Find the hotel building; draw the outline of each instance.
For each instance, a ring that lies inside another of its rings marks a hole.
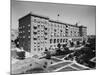
[[[86,40],[87,31],[87,27],[81,26],[73,25],[65,23],[58,21],[56,21],[52,20],[48,17],[43,16],[31,13],[29,13],[29,14],[19,19],[19,47],[21,47],[26,51],[33,53],[35,55],[39,55],[45,51],[45,49],[52,50],[54,50],[57,46],[58,43],[62,44],[66,44],[70,38],[71,39],[73,40],[71,41],[81,41]]]

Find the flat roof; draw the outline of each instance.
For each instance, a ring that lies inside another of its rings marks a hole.
[[[67,25],[67,23],[65,23],[58,21],[53,20],[49,19],[49,22],[57,23]]]
[[[41,18],[46,19],[50,22],[61,24],[71,26],[75,27],[79,27],[88,28],[85,26],[81,25],[81,26],[70,24],[59,21],[55,20],[51,20],[48,16],[40,15],[38,15],[34,13],[30,12],[30,13],[18,19],[20,20],[28,16],[32,16]]]
[[[32,16],[41,18],[48,19],[49,19],[47,16],[39,15],[31,13],[30,13],[18,19],[20,20],[28,16]]]

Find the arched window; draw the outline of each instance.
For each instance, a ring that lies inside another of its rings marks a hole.
[[[52,43],[52,39],[50,39],[50,43]]]
[[[54,43],[56,43],[56,39],[54,39]]]

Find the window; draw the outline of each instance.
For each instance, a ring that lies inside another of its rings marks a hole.
[[[33,43],[36,44],[36,42]]]
[[[24,25],[23,28],[25,27]]]
[[[63,39],[63,42],[65,42],[65,39]]]
[[[59,43],[59,39],[57,39],[57,43]]]
[[[40,27],[40,25],[37,26]]]
[[[50,39],[50,43],[52,43],[52,39]]]
[[[68,27],[67,24],[66,27]]]
[[[46,30],[47,30],[47,28],[43,28]]]
[[[32,28],[37,29],[37,27],[35,26]]]
[[[71,32],[72,34],[72,31]]]
[[[39,41],[38,44],[40,44]]]
[[[50,47],[51,49],[52,45],[50,45]]]
[[[46,20],[44,23],[45,24],[47,24]]]
[[[33,38],[33,40],[37,40],[37,38]]]
[[[30,36],[27,37],[30,38]]]
[[[40,47],[39,45],[38,48]]]
[[[38,32],[39,34],[40,30],[38,30]]]
[[[38,21],[38,23],[41,23],[41,21]]]
[[[58,26],[59,28],[59,25]]]
[[[47,40],[47,38],[43,38],[46,40]]]
[[[56,47],[56,45],[53,46]]]
[[[47,43],[46,41],[45,44]]]
[[[59,35],[57,33],[57,37],[59,37]]]
[[[34,19],[34,22],[36,22],[36,19]]]
[[[44,27],[44,25],[41,25],[41,27]]]
[[[62,30],[59,31],[62,32]]]
[[[54,33],[55,38],[56,37],[56,33]]]
[[[30,23],[28,26],[30,27]]]
[[[54,32],[56,32],[56,29],[54,29]]]
[[[53,35],[50,36],[53,37]]]
[[[56,39],[54,39],[54,43],[56,43]]]
[[[65,37],[65,34],[63,34],[63,37]]]
[[[36,48],[34,48],[34,51],[36,51]]]
[[[40,38],[40,36],[37,36],[37,38]]]
[[[67,38],[66,41],[67,43]]]
[[[61,44],[62,43],[62,39],[60,39]]]
[[[41,32],[44,32],[44,30],[41,30]]]
[[[25,36],[22,37],[25,38]]]
[[[30,32],[30,30],[27,31]]]
[[[36,47],[35,45],[34,48]]]
[[[46,31],[44,34],[47,35]]]
[[[43,50],[43,48],[40,49]]]
[[[36,35],[37,33],[38,32],[34,32],[32,33]]]
[[[40,48],[38,48],[38,51],[40,51]]]

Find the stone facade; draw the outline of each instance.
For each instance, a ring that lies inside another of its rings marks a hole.
[[[29,14],[19,19],[19,45],[21,47],[26,51],[30,52],[34,54],[40,54],[46,50],[44,49],[53,50],[57,47],[57,45],[58,43],[63,44],[69,43],[68,42],[68,40],[71,39],[74,41],[83,41],[83,38],[86,38],[87,33],[86,29],[87,31],[87,28],[83,26],[72,25],[70,24],[65,23],[58,21],[51,20],[50,18],[43,16],[42,16],[35,14],[29,13]]]

